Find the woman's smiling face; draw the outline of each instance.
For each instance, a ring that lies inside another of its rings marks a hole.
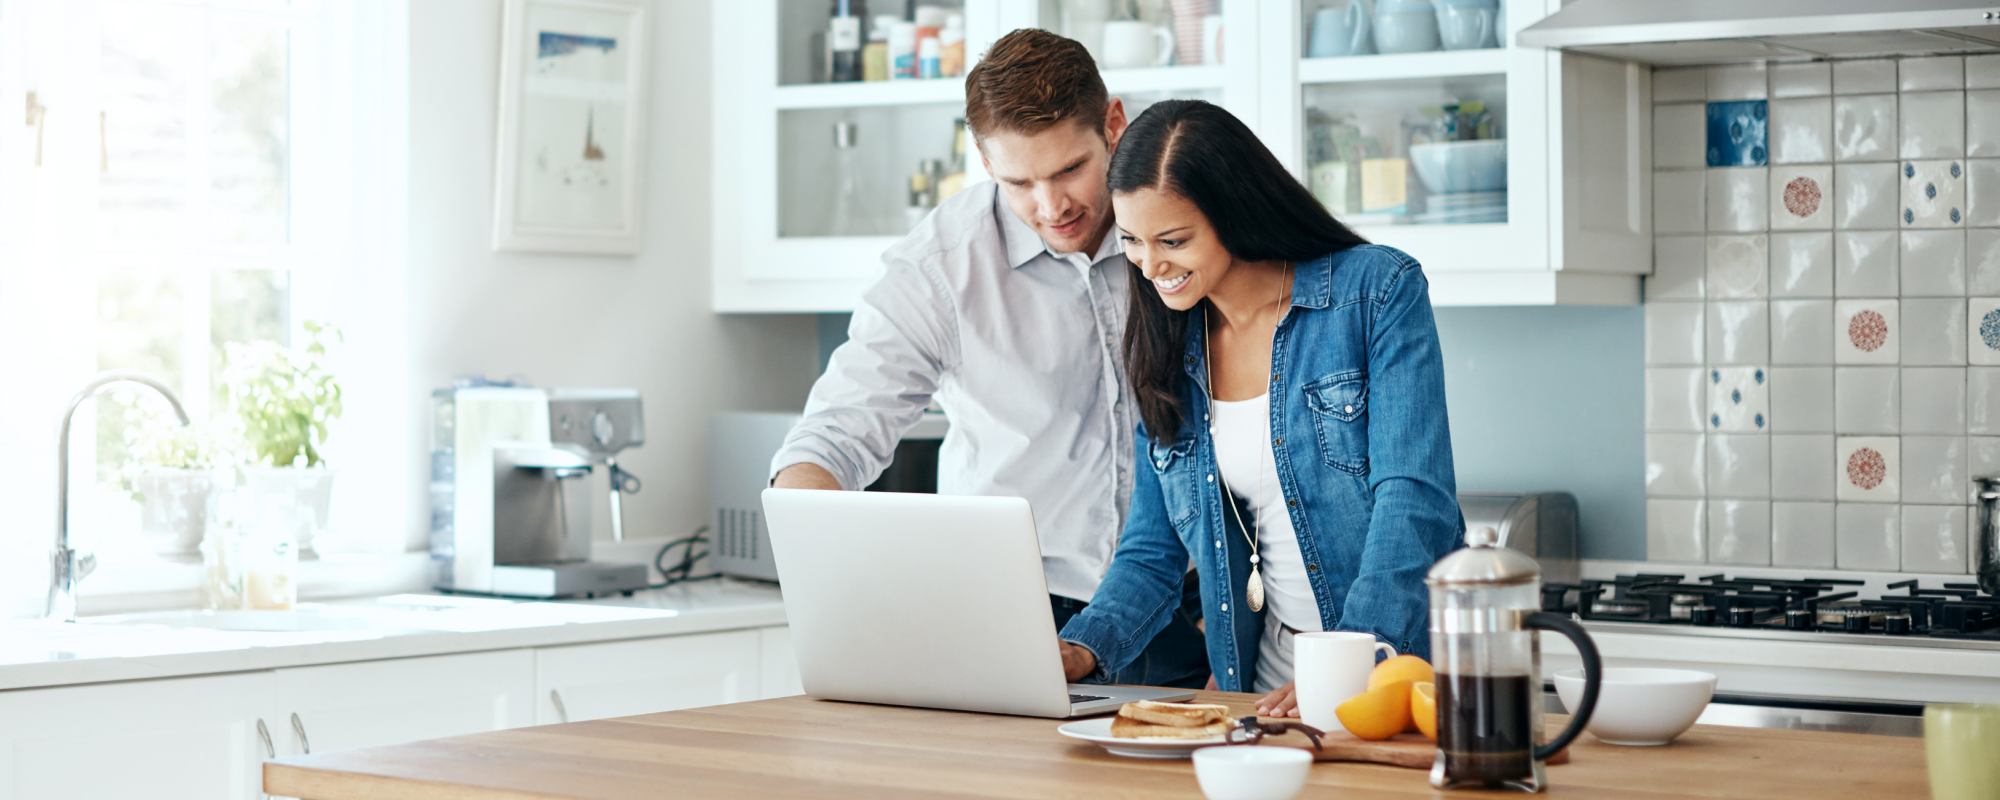
[[[1114,195],[1112,202],[1117,227],[1127,258],[1148,278],[1166,306],[1177,311],[1189,311],[1229,274],[1235,260],[1219,240],[1205,215],[1192,203],[1177,193],[1151,188]]]

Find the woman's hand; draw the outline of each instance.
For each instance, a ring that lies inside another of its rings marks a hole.
[[[1260,699],[1257,704],[1256,709],[1258,716],[1299,718],[1300,714],[1298,707],[1294,682],[1286,684]]]
[[[1096,669],[1097,663],[1094,654],[1088,649],[1065,641],[1059,642],[1066,680],[1073,683],[1087,676]]]

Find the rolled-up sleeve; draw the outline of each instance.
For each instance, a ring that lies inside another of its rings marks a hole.
[[[924,265],[929,253],[914,253],[899,246],[884,256],[885,274],[865,292],[850,322],[849,339],[834,351],[826,371],[815,384],[801,418],[771,462],[771,476],[792,465],[806,462],[826,469],[846,490],[858,490],[873,482],[887,466],[902,435],[919,419],[944,375],[956,363],[954,309],[939,272]]]

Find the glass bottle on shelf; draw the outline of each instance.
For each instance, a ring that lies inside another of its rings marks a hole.
[[[888,50],[888,36],[890,28],[898,19],[893,14],[878,14],[874,18],[867,35],[867,42],[863,50],[863,81],[884,81],[890,79],[890,63]]]
[[[834,170],[835,193],[828,210],[828,216],[824,231],[828,236],[854,236],[876,233],[869,223],[868,206],[862,185],[862,177],[858,163],[859,156],[856,146],[857,127],[852,121],[841,121],[834,124],[835,149]]]
[[[827,46],[830,53],[829,80],[833,82],[857,82],[863,79],[862,50],[862,22],[865,11],[865,0],[833,0],[832,12],[827,35]]]
[[[937,195],[937,202],[941,204],[962,190],[966,183],[967,139],[969,135],[964,118],[954,118],[954,129],[951,158],[945,174],[938,184]]]

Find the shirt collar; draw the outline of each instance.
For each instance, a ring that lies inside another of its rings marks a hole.
[[[1020,268],[1042,253],[1047,253],[1059,260],[1063,257],[1049,249],[1046,243],[1030,225],[1019,219],[1005,200],[996,183],[995,189],[994,212],[1000,220],[1008,263],[1014,268]],[[1122,244],[1114,230],[1108,230],[1091,260],[1092,265],[1123,253]]]

